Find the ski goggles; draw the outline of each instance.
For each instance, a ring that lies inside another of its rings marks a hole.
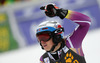
[[[36,36],[39,42],[43,41],[46,42],[51,39],[51,32],[45,31],[47,32],[41,32],[36,34]]]

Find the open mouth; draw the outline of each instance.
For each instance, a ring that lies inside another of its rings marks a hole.
[[[43,47],[46,47],[48,45],[44,44]]]

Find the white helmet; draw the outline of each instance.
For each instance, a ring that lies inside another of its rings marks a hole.
[[[40,23],[37,29],[36,34],[40,32],[48,31],[53,32],[58,34],[62,34],[62,33],[64,30],[61,24],[55,21],[44,21],[46,22],[42,22],[41,25]]]

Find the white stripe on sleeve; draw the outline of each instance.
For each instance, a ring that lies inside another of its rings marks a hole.
[[[73,21],[76,22],[82,22],[87,23],[91,25],[91,22],[87,21]]]
[[[70,37],[67,38],[67,39],[72,49],[73,47],[74,49],[74,47],[70,39]]]

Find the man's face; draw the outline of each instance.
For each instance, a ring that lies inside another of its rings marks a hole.
[[[47,31],[45,32],[38,33],[37,35],[36,35],[38,40],[41,44],[44,49],[44,50],[49,51],[50,51],[53,45],[54,45],[51,35],[51,33]]]
[[[46,42],[42,41],[41,40],[41,44],[44,49],[44,50],[49,51],[50,51],[50,50],[54,44],[52,40],[52,38]]]

